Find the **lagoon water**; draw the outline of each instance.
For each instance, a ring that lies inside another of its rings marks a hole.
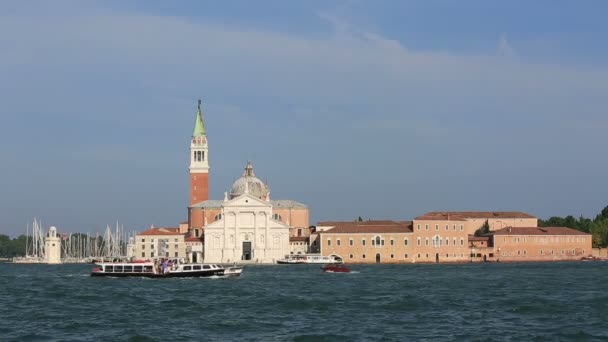
[[[352,265],[357,274],[323,274],[319,266],[301,265],[249,266],[239,279],[143,279],[93,278],[88,275],[92,265],[26,265],[0,264],[0,341],[163,341],[167,340],[246,341],[406,341],[410,340],[447,341],[459,340],[468,341],[608,341],[608,262],[428,265]]]

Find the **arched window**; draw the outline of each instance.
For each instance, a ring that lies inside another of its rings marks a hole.
[[[433,239],[433,245],[436,247],[440,247],[442,244],[442,240],[439,236],[435,236]]]
[[[375,241],[375,245],[378,246],[381,244],[381,240],[379,236],[376,236]]]

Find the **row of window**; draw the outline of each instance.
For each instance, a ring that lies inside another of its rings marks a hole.
[[[153,251],[151,251],[149,257],[154,258],[155,256],[155,252]],[[141,257],[146,257],[146,253],[144,250],[141,254]],[[165,252],[165,257],[169,257],[171,255],[169,255],[170,253],[169,252]],[[174,251],[174,257],[179,257],[177,250],[175,253]],[[160,252],[158,256],[160,256],[163,254],[161,253]]]
[[[435,230],[439,232],[440,228],[439,224],[436,224],[435,226]],[[425,230],[427,231],[430,229],[429,224],[425,224]],[[449,224],[445,224],[445,231],[449,231]],[[455,223],[453,226],[453,231],[457,231],[457,226]],[[460,231],[464,231],[464,226],[462,223],[460,226]],[[417,230],[421,230],[421,224],[418,224],[417,226]]]
[[[429,246],[431,242],[433,247],[440,247],[445,244],[445,246],[450,246],[450,238],[446,237],[444,240],[440,236],[436,236],[432,238],[426,237],[425,240],[425,246]],[[385,240],[378,237],[374,238],[376,239],[371,239],[371,246],[385,246]],[[418,236],[417,241],[417,245],[422,247],[422,238]],[[349,241],[349,246],[354,246],[354,239],[350,238]],[[404,245],[408,247],[409,243],[408,238],[404,238]],[[331,246],[332,242],[331,238],[327,238],[327,246]],[[457,238],[453,238],[453,246],[457,246],[458,241]],[[464,246],[465,243],[464,238],[460,238],[460,246]],[[341,247],[341,240],[336,238],[336,245]],[[361,241],[361,245],[364,246],[366,245],[366,239],[362,238]],[[390,239],[390,245],[393,246],[395,245],[394,239]]]
[[[546,243],[571,243],[575,242],[579,243],[581,242],[585,242],[585,237],[537,237],[535,238],[529,238],[534,242],[543,244]],[[502,242],[507,242],[509,238],[509,241],[515,243],[521,243],[521,242],[525,243],[528,241],[528,237],[516,237],[510,238],[504,237]]]
[[[404,259],[408,259],[410,257],[409,256],[406,252],[404,255]],[[453,253],[452,256],[453,257],[455,258],[459,256],[458,255],[457,253]],[[395,256],[394,254],[390,254],[390,258],[394,260]],[[425,253],[425,258],[430,258],[429,253]],[[417,258],[422,258],[422,254],[418,253],[417,256]],[[451,254],[447,253],[445,255],[446,258],[449,258]],[[353,259],[355,255],[351,254],[349,256],[350,259]],[[366,259],[366,254],[362,254],[362,259]],[[461,253],[459,257],[464,258],[464,253]]]
[[[280,221],[282,221],[282,216],[276,213],[272,215],[272,219]],[[216,221],[221,219],[225,216],[221,213],[214,216],[214,221]],[[298,236],[300,236],[299,234]]]
[[[174,249],[178,249],[180,245],[176,244],[174,245]],[[146,245],[142,244],[141,247],[142,250],[144,250]],[[150,245],[150,249],[154,249],[155,247],[154,245]],[[168,244],[164,246],[167,248],[170,248],[170,245]]]
[[[370,239],[372,247],[373,246],[384,246],[386,241],[378,236],[377,237]],[[354,239],[350,237],[349,242],[349,246],[354,246]],[[362,237],[361,242],[361,246],[366,246],[366,239]],[[405,237],[404,241],[404,245],[407,246],[409,245],[409,239]],[[330,237],[327,240],[327,246],[331,246],[332,241]],[[341,246],[341,241],[338,237],[338,239],[336,239],[336,244],[337,246]],[[390,239],[390,245],[394,247],[395,243],[394,239]],[[313,241],[313,246],[316,245],[316,241]]]
[[[169,239],[160,239],[157,241],[164,241],[166,243],[170,242],[169,241]],[[154,243],[157,240],[153,238],[148,242]],[[145,243],[147,239],[143,238],[141,240],[142,243]],[[178,240],[177,237],[176,239],[175,237],[174,242],[176,242],[177,244]]]
[[[424,241],[425,242],[425,246],[429,246],[429,242],[435,247],[440,247],[445,244],[445,246],[449,246],[450,244],[450,238],[446,237],[444,241],[440,236],[436,236],[432,238],[426,237]],[[457,246],[458,240],[455,236],[452,240],[452,244],[453,246]],[[422,238],[418,236],[417,240],[417,244],[418,246],[422,246]],[[464,246],[464,238],[460,238],[460,246]]]
[[[576,250],[577,249],[573,249],[569,251],[564,249],[563,248],[560,252],[561,255],[570,255],[574,256],[577,255]],[[526,256],[528,251],[524,250],[518,250],[517,253],[518,256],[522,256],[520,255]],[[549,255],[555,255],[556,253],[557,252],[552,249],[548,250],[546,254]],[[505,256],[511,256],[511,252],[503,252],[502,255]],[[539,253],[539,254],[544,256],[545,254],[545,250],[541,249]],[[585,255],[585,251],[583,249],[580,254],[581,255]],[[513,255],[515,255],[515,252],[513,252]]]

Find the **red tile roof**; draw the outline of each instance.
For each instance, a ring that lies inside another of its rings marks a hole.
[[[489,211],[457,211],[453,212],[429,212],[421,216],[432,216],[445,215],[450,214],[450,220],[452,215],[456,215],[463,218],[484,218],[488,219],[493,218],[537,218],[533,216],[526,213],[521,212],[509,211],[501,211],[497,212]]]
[[[449,213],[434,212],[430,212],[423,215],[416,217],[415,220],[422,220],[445,221],[466,221],[465,217],[462,216],[456,213],[451,212]]]
[[[151,228],[147,230],[138,234],[139,235],[184,235],[179,233],[179,228]]]
[[[400,222],[398,222],[390,220],[369,220],[367,221],[322,221],[317,223],[317,226],[333,226],[349,224],[355,224],[364,226],[367,225],[400,225]]]
[[[317,232],[320,234],[336,234],[355,233],[412,233],[411,225],[406,223],[401,223],[393,221],[362,221],[360,222],[330,222],[333,224],[326,224],[335,227],[325,231]]]
[[[493,232],[490,234],[497,235],[592,235],[587,233],[565,227],[507,227]]]

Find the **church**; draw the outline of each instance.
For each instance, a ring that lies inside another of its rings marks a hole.
[[[229,192],[224,192],[224,199],[214,200],[209,199],[209,186],[210,170],[209,147],[200,99],[190,146],[190,204],[188,208],[188,215],[186,241],[190,241],[187,251],[190,260],[202,260],[207,263],[231,263],[236,262],[273,263],[301,247],[304,253],[308,245],[307,238],[309,234],[309,210],[306,205],[292,200],[272,200],[269,187],[255,175],[252,163],[247,162],[241,177],[232,184]],[[200,245],[195,242],[200,239]]]

